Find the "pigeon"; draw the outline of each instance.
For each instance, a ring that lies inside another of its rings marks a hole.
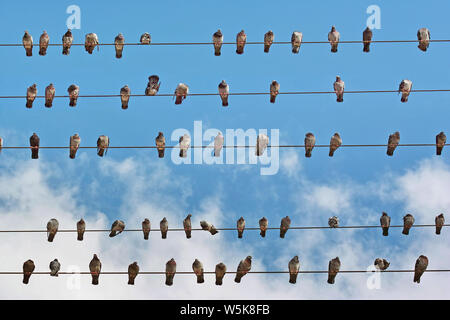
[[[0,137],[0,154],[3,146],[3,139],[4,138]]]
[[[274,34],[270,29],[264,36],[264,52],[267,53],[268,53],[272,44],[274,40]]]
[[[85,37],[85,50],[90,54],[92,54],[94,49],[99,43],[98,36],[94,33],[87,33]]]
[[[166,265],[166,272],[165,270],[166,275],[166,279],[165,283],[168,287],[169,286],[173,285],[173,279],[176,272],[176,263],[174,259],[173,258],[167,262]]]
[[[188,214],[186,218],[183,221],[183,227],[185,231],[186,237],[188,239],[192,238],[191,237],[191,233],[192,229],[191,219],[192,215],[190,214]]]
[[[179,83],[176,89],[174,94],[176,97],[175,104],[178,105],[182,103],[182,102],[187,96],[189,92],[189,88],[186,84],[182,83]]]
[[[345,84],[339,76],[336,76],[336,80],[334,83],[334,90],[336,94],[337,98],[337,102],[343,102],[344,100],[343,101],[344,90]]]
[[[214,156],[216,157],[220,157],[221,149],[222,151],[224,140],[224,138],[221,132],[219,131],[217,135],[214,140]]]
[[[410,214],[407,214],[403,217],[404,225],[402,233],[405,235],[409,235],[409,231],[413,225],[415,221],[414,217]]]
[[[120,59],[121,57],[122,59],[122,54],[124,46],[125,40],[123,35],[121,34],[123,33],[119,33],[115,38],[115,44],[116,58]]]
[[[391,220],[391,218],[387,213],[383,212],[381,217],[380,219],[380,223],[382,228],[382,232],[383,236],[388,236],[389,229]]]
[[[40,49],[39,51],[39,55],[44,56],[46,55],[47,50],[49,43],[49,36],[45,30],[44,30],[42,35],[40,36],[39,45]]]
[[[159,76],[155,75],[151,75],[148,79],[149,80],[145,91],[145,95],[149,96],[153,96],[157,94],[159,90],[160,84],[159,80]]]
[[[423,255],[420,255],[418,259],[416,260],[415,267],[414,278],[413,282],[420,283],[421,277],[427,268],[429,262],[427,257]]]
[[[260,235],[263,237],[265,237],[267,228],[268,228],[268,222],[267,218],[264,217],[259,220],[260,231]]]
[[[70,159],[75,159],[77,151],[80,145],[81,141],[81,139],[77,132],[74,135],[70,137],[70,148],[69,155]]]
[[[179,138],[180,149],[179,156],[185,158],[187,157],[187,151],[190,145],[191,138],[190,137],[188,134],[185,134]]]
[[[280,85],[277,81],[273,80],[270,85],[270,101],[271,103],[275,103],[276,97],[279,93]]]
[[[215,270],[216,279],[215,284],[220,286],[221,285],[223,284],[223,278],[226,273],[226,266],[224,263],[220,263],[216,265]]]
[[[61,266],[58,260],[56,259],[54,259],[54,260],[50,262],[49,267],[51,271],[50,274],[50,276],[58,277],[58,273],[60,269]]]
[[[63,49],[62,54],[65,55],[69,55],[70,53],[70,49],[72,45],[73,41],[73,37],[72,33],[70,29],[68,29],[68,31],[63,35],[62,39]]]
[[[244,48],[246,43],[246,39],[247,37],[243,29],[237,34],[236,39],[236,43],[237,47],[236,52],[238,54],[243,54],[244,52]]]
[[[162,237],[162,239],[166,239],[167,238],[168,226],[168,222],[166,218],[164,217],[160,222],[160,229]]]
[[[220,29],[218,29],[213,35],[212,39],[214,47],[215,56],[220,56],[221,54],[221,49],[223,42],[223,35]]]
[[[145,32],[145,33],[141,35],[140,40],[141,45],[149,45],[151,42],[151,35],[149,33]]]
[[[267,135],[260,133],[257,137],[256,148],[255,152],[256,156],[262,156],[269,143],[269,138]]]
[[[312,151],[314,147],[315,143],[315,136],[311,133],[307,133],[305,136],[305,157],[310,158],[312,155]]]
[[[47,224],[47,232],[48,242],[53,242],[53,240],[58,230],[59,224],[59,223],[57,220],[53,218],[54,219],[50,219]]]
[[[164,158],[165,146],[165,138],[163,134],[163,132],[159,132],[157,138],[156,136],[155,142],[157,147],[158,153],[158,157],[160,158]]]
[[[418,48],[423,51],[426,52],[429,46],[430,42],[430,33],[429,29],[425,28],[420,28],[417,33],[417,37],[419,42]]]
[[[302,41],[303,35],[301,32],[295,31],[292,34],[291,39],[292,49],[292,53],[296,54],[299,53],[300,48]]]
[[[222,80],[220,84],[218,86],[219,93],[222,101],[222,106],[224,107],[228,106],[229,87],[229,85],[224,81],[226,80]]]
[[[243,217],[240,217],[237,221],[238,238],[242,238],[243,237],[243,233],[245,228],[245,221]]]
[[[213,235],[217,234],[219,232],[213,225],[206,221],[200,221],[200,225],[202,229],[203,230],[208,231]]]
[[[444,214],[442,213],[437,216],[436,216],[435,220],[436,228],[436,233],[437,235],[441,234],[441,230],[444,224],[445,224],[445,221]]]
[[[144,240],[148,240],[150,231],[151,229],[151,224],[149,219],[147,218],[146,217],[142,223],[142,228],[144,236]]]
[[[300,266],[300,264],[298,256],[294,256],[290,261],[288,265],[289,275],[290,273],[290,278],[289,283],[295,284],[296,282]]]
[[[196,258],[192,265],[193,270],[195,274],[197,277],[197,283],[204,283],[204,273],[203,264],[197,259]]]
[[[335,258],[329,261],[328,274],[328,281],[326,281],[330,284],[334,284],[335,282],[335,278],[337,274],[339,271],[341,264],[338,256]]]
[[[109,235],[109,237],[114,237],[119,234],[123,232],[125,228],[125,223],[121,220],[115,220],[112,225],[111,227],[111,231]]]
[[[32,152],[31,158],[33,159],[37,159],[39,158],[38,153],[39,153],[39,149],[40,139],[36,133],[33,133],[33,134],[30,138],[31,154]]]
[[[444,132],[440,132],[436,137],[436,155],[441,155],[443,149],[446,143],[446,136]]]
[[[243,260],[241,260],[238,266],[235,278],[234,282],[239,283],[241,282],[241,278],[247,274],[251,269],[252,256],[248,256]]]
[[[371,29],[367,26],[367,27],[363,32],[363,40],[364,44],[363,47],[363,52],[370,52],[370,45],[373,35],[373,33]]]
[[[97,141],[97,154],[101,157],[102,157],[107,154],[106,153],[108,149],[109,145],[109,137],[104,135],[100,135]]]
[[[393,156],[394,152],[400,141],[400,133],[397,131],[389,136],[387,150],[387,155],[389,156]]]
[[[74,84],[70,85],[68,89],[69,97],[70,101],[69,102],[69,106],[74,107],[77,105],[77,101],[79,94],[79,86],[78,86]]]
[[[28,108],[32,108],[32,106],[37,94],[37,89],[36,84],[33,84],[33,85],[27,88],[26,103],[26,107]]]
[[[29,31],[25,31],[25,33],[22,40],[24,48],[25,48],[26,52],[26,56],[32,56],[33,42],[33,40],[32,36],[27,32]]]
[[[137,263],[138,262],[134,262],[128,266],[128,285],[134,285],[135,278],[136,278],[139,273],[139,267]]]
[[[122,107],[122,109],[128,109],[128,103],[130,98],[131,92],[130,88],[126,85],[125,86],[121,88],[120,92]]]
[[[337,216],[332,216],[334,217],[329,218],[328,223],[329,227],[332,228],[338,228],[339,226],[339,220]]]
[[[329,156],[332,157],[333,157],[334,153],[342,144],[342,140],[339,134],[337,133],[335,133],[331,138],[330,143]]]
[[[55,88],[53,84],[51,83],[46,87],[45,92],[45,107],[50,108],[52,107],[52,103],[55,96]]]
[[[376,260],[375,258],[374,264],[377,269],[383,271],[385,270],[389,267],[390,263],[385,259],[377,258]]]
[[[34,262],[30,259],[23,263],[23,283],[28,285],[30,277],[33,272],[35,268],[35,266]]]
[[[412,81],[405,79],[401,81],[398,92],[400,93],[400,92],[402,93],[401,102],[406,103],[410,94],[410,92],[412,88]]]
[[[331,30],[328,34],[328,41],[330,42],[331,46],[331,52],[335,53],[338,52],[338,45],[340,37],[340,33],[336,30],[335,26],[332,26]]]
[[[84,233],[86,228],[86,224],[84,220],[82,219],[80,219],[77,223],[77,239],[78,241],[82,241],[84,236]]]
[[[97,255],[95,254],[94,254],[92,259],[89,264],[89,268],[92,278],[92,285],[98,285],[99,281],[99,276],[101,271],[101,267],[102,265]]]
[[[280,232],[280,238],[284,238],[286,233],[290,227],[291,221],[289,217],[290,216],[287,216],[281,219]]]

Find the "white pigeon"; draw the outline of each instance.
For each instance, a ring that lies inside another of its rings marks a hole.
[[[261,133],[261,134],[258,135],[256,144],[256,148],[255,152],[256,156],[262,156],[269,143],[269,137],[266,135]]]
[[[299,52],[302,41],[302,37],[303,37],[302,33],[297,31],[294,31],[291,37],[292,51],[295,54]]]
[[[412,81],[405,79],[400,83],[398,92],[400,93],[400,92],[402,93],[401,102],[407,102],[408,100],[409,95],[412,88]]]
[[[214,156],[216,157],[220,157],[221,149],[222,151],[224,140],[224,138],[221,132],[219,131],[217,135],[214,140]]]
[[[418,48],[423,51],[427,51],[428,48],[430,43],[430,33],[429,29],[425,28],[420,28],[417,33],[417,37],[419,41],[419,43]]]
[[[185,158],[187,157],[187,151],[190,146],[191,139],[189,135],[187,134],[182,135],[179,140],[180,147],[180,151],[179,156]]]
[[[340,33],[336,30],[335,26],[332,26],[331,30],[328,34],[328,39],[331,45],[331,52],[335,53],[336,52],[338,51],[338,45],[340,38]]]

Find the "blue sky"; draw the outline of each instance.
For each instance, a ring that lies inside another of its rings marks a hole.
[[[407,209],[414,209],[415,192],[434,200],[429,188],[420,189],[435,179],[435,168],[447,172],[448,151],[436,160],[434,148],[399,148],[391,159],[383,148],[341,149],[330,159],[326,149],[314,149],[312,158],[305,159],[303,149],[281,150],[281,171],[275,176],[260,176],[259,166],[219,165],[174,165],[168,156],[158,160],[156,150],[110,150],[105,160],[97,157],[93,150],[80,150],[75,161],[69,159],[67,150],[41,150],[39,160],[32,162],[28,150],[15,151],[3,150],[0,159],[4,183],[17,180],[16,175],[37,170],[52,193],[77,190],[71,196],[75,206],[93,219],[101,212],[108,224],[120,217],[131,227],[139,226],[145,211],[128,192],[137,186],[128,176],[148,177],[148,185],[139,189],[140,199],[152,202],[150,211],[172,213],[177,220],[190,211],[197,220],[212,210],[223,226],[234,226],[240,215],[247,219],[247,226],[256,226],[260,217],[266,216],[272,226],[278,226],[282,216],[290,215],[294,225],[326,225],[329,216],[339,215],[343,225],[362,223],[377,224],[381,211],[387,211],[398,225]],[[62,56],[60,47],[50,47],[45,57],[39,56],[36,47],[31,58],[26,57],[23,47],[1,47],[0,58],[3,62],[1,95],[24,95],[28,86],[36,82],[40,95],[51,81],[56,86],[56,95],[65,94],[72,82],[80,86],[80,94],[117,94],[126,83],[134,94],[143,94],[150,74],[158,74],[162,83],[160,93],[172,93],[179,82],[188,83],[191,93],[216,92],[220,80],[226,80],[232,92],[267,92],[272,79],[279,81],[282,91],[330,91],[337,74],[345,81],[346,90],[396,90],[402,78],[413,80],[413,89],[448,89],[449,76],[445,69],[449,49],[446,43],[432,43],[425,54],[414,44],[372,44],[370,54],[362,53],[362,44],[340,44],[338,54],[331,54],[329,44],[303,44],[298,55],[292,55],[290,45],[273,45],[269,54],[264,54],[262,45],[247,45],[243,55],[236,55],[235,46],[225,45],[219,58],[213,55],[213,46],[126,46],[121,60],[116,59],[113,46],[102,46],[90,56],[81,46],[72,47],[70,56]],[[450,132],[447,117],[448,93],[412,93],[408,103],[402,104],[397,93],[344,95],[344,103],[338,105],[334,95],[279,95],[275,104],[269,104],[269,96],[230,96],[228,108],[222,108],[219,97],[189,97],[178,107],[170,97],[131,97],[128,111],[120,109],[120,98],[79,98],[76,108],[69,108],[67,99],[55,99],[52,109],[45,109],[43,99],[37,99],[31,110],[25,108],[25,100],[0,100],[0,134],[8,145],[26,145],[33,131],[40,136],[42,146],[67,145],[71,134],[79,132],[83,145],[93,146],[100,134],[110,135],[112,145],[152,145],[159,130],[165,133],[168,146],[171,132],[179,127],[192,130],[194,121],[202,120],[204,129],[280,129],[280,143],[302,144],[306,132],[314,132],[317,144],[328,144],[333,132],[339,132],[345,144],[386,144],[389,134],[399,130],[402,143],[433,143],[439,131]],[[37,44],[43,29],[49,33],[51,43],[60,43],[66,28],[66,8],[73,3],[81,7],[81,30],[73,30],[75,43],[84,42],[85,33],[96,32],[101,42],[111,43],[120,31],[128,42],[137,42],[142,33],[150,32],[153,42],[208,42],[219,27],[226,42],[233,41],[240,30],[245,29],[248,41],[262,41],[265,31],[273,30],[276,41],[289,41],[294,29],[303,32],[303,41],[324,41],[332,24],[341,32],[341,40],[361,40],[367,17],[366,8],[374,3],[381,8],[381,30],[374,30],[374,40],[414,40],[419,27],[429,27],[432,39],[448,39],[446,22],[450,4],[440,1],[399,3],[390,1],[346,1],[338,6],[335,1],[309,2],[230,1],[219,4],[208,1],[131,1],[120,5],[105,1],[78,1],[1,2],[2,43],[20,43],[25,30],[29,31]],[[244,241],[264,269],[281,269],[295,253],[324,251],[307,266],[325,269],[329,259],[347,252],[338,241],[358,241],[357,250],[394,255],[410,248],[412,239],[395,234],[384,240],[376,232],[340,231],[338,239],[326,230],[316,243],[311,234],[294,236],[292,230],[283,242],[274,233],[262,242],[258,232],[246,232]],[[439,200],[431,206],[437,212],[418,213],[416,223],[433,223],[435,215],[448,208]],[[242,249],[234,232],[221,235],[221,248]],[[19,203],[3,196],[0,201],[6,215],[16,211],[26,215]],[[415,250],[404,264],[411,267],[421,252]],[[364,268],[372,262],[355,259],[350,265]],[[180,261],[180,269],[189,269],[191,261]],[[335,251],[322,248],[323,243],[338,247]],[[157,213],[151,220],[155,227],[161,218]],[[190,249],[192,262],[197,254],[196,247]],[[52,217],[42,214],[42,226]],[[280,252],[290,258],[280,263]],[[432,230],[413,230],[420,235]],[[354,292],[346,292],[346,297],[354,298]],[[407,187],[414,182],[418,190]],[[323,278],[310,276],[318,282]]]

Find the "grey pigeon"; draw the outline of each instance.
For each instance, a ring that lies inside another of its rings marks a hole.
[[[389,156],[393,156],[394,152],[400,141],[400,133],[397,131],[389,136],[387,150],[387,155]]]
[[[97,255],[95,254],[94,254],[92,259],[89,264],[89,268],[92,278],[92,285],[98,285],[99,281],[99,276],[101,272],[101,269],[102,265]]]
[[[429,29],[425,28],[420,28],[417,33],[417,37],[419,42],[418,48],[423,51],[426,52],[429,46],[430,42],[430,33]]]
[[[33,133],[33,134],[30,138],[31,155],[31,158],[34,159],[38,159],[39,157],[38,152],[39,154],[39,151],[40,139],[36,133]]]
[[[187,239],[190,239],[191,237],[192,228],[191,219],[192,215],[190,214],[188,214],[186,218],[183,221],[183,226],[186,236]]]
[[[340,33],[336,30],[335,26],[332,26],[331,30],[328,34],[328,41],[330,42],[331,46],[331,52],[335,53],[338,52],[338,45],[340,37]]]
[[[380,219],[380,223],[382,228],[382,232],[383,236],[388,236],[389,232],[390,222],[391,222],[391,218],[387,213],[383,212],[381,217]]]
[[[186,84],[182,83],[179,83],[176,89],[174,94],[176,97],[175,104],[177,105],[181,104],[184,99],[186,99],[187,96],[189,92],[189,88]]]
[[[160,222],[160,228],[162,239],[166,239],[167,238],[168,226],[168,222],[165,216]]]
[[[39,55],[44,56],[46,55],[47,50],[49,43],[49,36],[45,30],[44,30],[42,35],[40,36],[39,45],[40,49],[39,51]]]
[[[315,145],[315,136],[311,133],[307,133],[305,136],[305,141],[304,139],[305,145],[305,157],[310,158],[312,155],[312,151]]]
[[[264,52],[268,53],[272,44],[273,44],[274,38],[274,34],[270,29],[264,36]]]
[[[122,33],[119,33],[115,38],[115,44],[116,58],[120,59],[121,57],[122,59],[122,55],[125,41],[124,37]]]
[[[343,80],[338,76],[336,76],[336,80],[333,87],[337,97],[337,102],[341,102],[345,101],[343,99],[345,84]]]
[[[195,274],[197,277],[197,283],[204,283],[204,273],[203,264],[197,259],[196,258],[192,265],[193,270]]]
[[[50,219],[47,224],[47,232],[48,242],[53,242],[53,240],[58,230],[59,224],[59,223],[57,220],[53,218],[54,219]]]
[[[98,156],[102,157],[105,155],[106,155],[109,145],[109,137],[104,135],[100,135],[97,141],[97,152]]]
[[[81,137],[77,134],[79,133],[75,133],[74,135],[70,137],[70,141],[69,158],[71,159],[75,159],[76,155],[77,152],[80,146],[81,141]]]
[[[290,276],[289,283],[295,284],[297,280],[298,272],[299,272],[300,264],[298,256],[294,256],[290,261],[288,265],[288,268]]]
[[[69,106],[74,107],[77,105],[77,101],[79,94],[79,86],[73,84],[69,86],[67,92],[68,90],[69,96]]]
[[[222,263],[220,263],[216,265],[215,270],[216,279],[215,284],[218,285],[222,285],[223,283],[223,278],[226,273],[226,265]]]
[[[24,284],[28,284],[29,282],[29,280],[35,268],[35,266],[34,262],[30,259],[23,263],[23,282]]]
[[[228,106],[229,87],[225,80],[222,80],[219,84],[218,86],[219,94],[221,98],[222,102],[222,106],[224,107]]]
[[[268,228],[268,222],[267,218],[264,217],[259,220],[260,231],[260,235],[263,237],[265,237],[267,228]]]
[[[142,223],[142,228],[144,236],[144,240],[148,240],[150,231],[151,229],[151,224],[149,219],[147,218],[146,217]]]
[[[373,35],[373,33],[371,29],[367,26],[367,27],[363,32],[363,40],[364,44],[363,47],[363,52],[370,52],[370,45]]]
[[[402,234],[407,235],[409,235],[409,231],[413,225],[415,221],[414,217],[410,214],[407,214],[403,217],[404,225],[403,229]]]
[[[129,265],[128,270],[128,285],[134,285],[135,279],[139,273],[139,267],[137,263],[138,262],[133,262],[133,263]]]
[[[166,279],[165,283],[168,287],[169,286],[173,285],[173,282],[174,276],[176,272],[176,263],[174,259],[173,258],[167,262],[166,265],[166,272],[165,270],[166,275]]]
[[[58,273],[60,269],[61,266],[58,260],[56,259],[54,259],[54,260],[50,262],[49,266],[51,273],[50,271],[50,276],[58,277]]]
[[[386,270],[389,267],[390,263],[385,259],[377,258],[376,260],[375,258],[374,264],[376,268],[382,271]]]
[[[159,76],[155,75],[151,75],[148,79],[148,83],[145,91],[145,95],[150,96],[155,96],[158,92],[160,87]]]
[[[220,29],[218,29],[213,35],[212,39],[214,47],[215,56],[220,56],[221,54],[221,49],[223,42],[223,35]]]
[[[31,35],[30,35],[28,31],[25,31],[25,33],[22,40],[24,48],[25,48],[26,52],[26,56],[32,56],[33,43],[33,39]]]
[[[445,224],[445,221],[444,214],[442,213],[435,217],[436,233],[437,235],[441,234],[441,230],[444,224]]]
[[[334,133],[334,134],[331,138],[330,143],[329,156],[332,157],[333,157],[334,153],[342,144],[342,140],[339,134],[338,133]]]
[[[339,226],[339,220],[337,216],[332,216],[334,217],[330,217],[328,221],[328,224],[330,228],[338,228]]]
[[[241,278],[247,274],[251,269],[252,256],[248,256],[243,260],[241,260],[238,266],[235,278],[234,282],[239,283],[241,282]]]
[[[222,151],[224,140],[224,138],[221,132],[219,131],[217,135],[214,140],[214,156],[216,157],[220,157],[221,149]]]
[[[341,264],[338,256],[335,258],[329,261],[328,274],[328,278],[327,282],[330,284],[334,284],[335,282],[335,278],[340,269]]]
[[[53,84],[51,83],[46,87],[45,92],[45,107],[49,108],[52,107],[53,100],[55,96],[55,88]]]
[[[149,33],[145,32],[145,33],[141,35],[140,39],[140,43],[143,45],[149,45],[151,42],[151,35]]]
[[[70,49],[72,45],[73,41],[73,37],[72,33],[70,29],[68,29],[68,31],[63,35],[62,39],[63,49],[62,54],[65,55],[69,55],[70,53]]]
[[[122,107],[122,109],[128,109],[128,103],[130,98],[131,92],[130,88],[126,85],[125,86],[121,88],[120,92]]]
[[[303,34],[300,32],[296,31],[295,30],[291,36],[292,53],[296,54],[299,53],[300,47],[302,42]]]
[[[280,88],[280,84],[277,81],[273,80],[270,85],[270,101],[271,103],[275,103],[276,97],[279,93]]]
[[[200,225],[202,229],[203,230],[208,231],[213,235],[217,234],[219,231],[210,223],[206,221],[200,221]]]
[[[269,143],[269,137],[266,135],[262,133],[260,133],[257,137],[257,139],[255,151],[255,155],[258,156],[262,156],[267,147]]]
[[[187,151],[190,145],[191,138],[190,137],[188,134],[185,134],[179,138],[180,149],[179,156],[185,158],[187,157]]]
[[[99,45],[99,43],[98,36],[94,33],[87,33],[85,37],[85,50],[90,54],[92,54],[95,47]],[[97,48],[98,50],[98,47]]]
[[[78,241],[82,241],[83,240],[86,227],[86,224],[84,220],[82,219],[80,219],[77,223],[77,239]]]
[[[413,282],[420,283],[421,277],[426,270],[428,265],[429,261],[427,257],[423,255],[420,255],[418,259],[416,260],[415,267],[414,278]]]
[[[115,220],[112,225],[111,227],[111,231],[109,235],[109,237],[114,237],[119,234],[123,232],[125,228],[125,223],[121,220]]]
[[[26,107],[28,108],[32,108],[32,106],[37,94],[37,89],[36,84],[34,84],[27,88],[26,103]]]
[[[412,81],[405,79],[401,81],[398,92],[402,94],[401,101],[402,103],[406,103],[410,94],[412,87]]]
[[[244,48],[246,43],[246,39],[247,37],[243,29],[237,34],[236,39],[236,46],[237,44],[236,53],[239,54],[243,54],[244,52]]]
[[[165,138],[163,134],[163,132],[159,132],[157,137],[155,138],[155,142],[157,147],[158,153],[158,157],[160,158],[164,158],[165,148]]]
[[[446,143],[446,136],[444,132],[440,132],[436,137],[436,155],[441,155],[443,149]]]
[[[245,227],[245,221],[243,217],[240,217],[237,221],[237,228],[238,234],[238,238],[242,238]]]
[[[280,238],[284,238],[286,233],[290,227],[291,221],[289,217],[290,216],[287,216],[281,219],[280,232]]]

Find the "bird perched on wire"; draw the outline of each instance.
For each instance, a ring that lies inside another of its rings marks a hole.
[[[392,157],[396,148],[399,144],[400,140],[400,133],[397,131],[389,136],[387,150],[387,155]]]
[[[200,225],[202,229],[203,230],[208,231],[213,235],[217,234],[219,231],[210,223],[206,221],[200,221]]]
[[[386,259],[376,258],[374,262],[374,266],[379,270],[383,271],[387,269],[388,268],[390,264]]]
[[[307,133],[305,136],[305,141],[304,139],[305,145],[305,157],[310,158],[312,155],[312,150],[314,149],[315,143],[315,138],[314,134],[310,133]]]
[[[102,266],[101,262],[96,254],[94,254],[92,259],[89,264],[89,268],[92,278],[92,285],[98,285],[99,281],[99,276],[101,272],[101,268]]]
[[[331,138],[330,143],[329,156],[332,157],[333,157],[334,153],[342,144],[342,140],[339,134],[337,133],[335,133]]]
[[[55,96],[55,88],[53,84],[51,83],[46,87],[45,92],[45,107],[50,108],[52,107],[52,103]]]
[[[163,132],[159,132],[157,137],[155,138],[155,142],[157,147],[158,153],[158,157],[160,158],[164,158],[165,146],[165,138],[163,134]]]
[[[142,223],[142,228],[144,236],[144,240],[148,240],[150,231],[151,229],[151,224],[149,219],[147,218],[146,217]]]
[[[338,228],[339,226],[339,220],[337,216],[332,216],[334,217],[330,217],[328,221],[328,224],[330,228]]]
[[[32,159],[38,159],[39,157],[39,149],[40,139],[36,133],[32,133],[34,134],[30,137],[31,156]]]
[[[189,92],[189,88],[186,84],[182,83],[179,83],[174,93],[174,94],[176,97],[175,103],[176,105],[181,104],[184,99],[186,99],[187,96]]]
[[[159,90],[160,87],[159,76],[155,75],[151,75],[148,79],[149,80],[145,91],[145,95],[149,96],[153,96],[157,94]]]
[[[436,155],[441,155],[443,149],[446,143],[446,136],[444,132],[440,132],[436,137]]]
[[[220,286],[221,285],[223,284],[223,277],[225,276],[226,272],[226,266],[224,263],[220,263],[216,265],[215,269],[215,273],[216,279],[215,284]]]
[[[141,45],[149,45],[151,42],[151,35],[149,33],[145,32],[145,33],[141,35],[140,40]]]
[[[197,259],[196,258],[192,265],[193,270],[197,278],[197,283],[204,283],[204,271],[203,264]]]
[[[37,88],[36,84],[34,84],[27,88],[26,103],[26,107],[28,108],[32,108],[32,106],[37,94]]]
[[[217,135],[214,140],[214,156],[216,157],[220,157],[221,149],[222,151],[224,140],[224,138],[221,132],[219,131]]]
[[[77,240],[79,241],[83,241],[85,230],[86,228],[86,224],[84,220],[82,219],[80,219],[77,223]]]
[[[24,284],[28,284],[29,282],[29,280],[35,268],[35,264],[34,264],[33,260],[30,259],[23,263],[23,282]]]
[[[47,50],[49,43],[49,36],[45,30],[44,30],[42,35],[40,36],[39,45],[40,49],[39,51],[39,55],[44,56],[46,55]]]
[[[69,99],[70,99],[69,103],[69,106],[74,107],[77,105],[77,101],[79,94],[79,86],[73,84],[68,87]]]
[[[179,138],[179,142],[180,148],[179,156],[185,158],[187,157],[187,151],[190,145],[191,138],[190,137],[188,134],[185,134]]]
[[[173,258],[167,262],[166,265],[166,272],[165,270],[166,275],[166,279],[165,283],[167,286],[171,286],[173,285],[173,281],[176,271],[176,263],[174,259]]]
[[[280,84],[277,81],[273,80],[270,85],[270,101],[271,103],[275,103],[276,97],[279,93],[280,88]]]
[[[416,260],[415,267],[414,278],[413,282],[420,283],[421,277],[426,270],[428,265],[429,261],[427,257],[423,255],[420,255],[418,259]]]
[[[441,230],[445,223],[445,221],[444,214],[442,213],[435,217],[436,233],[437,235],[441,234]]]
[[[299,272],[300,266],[300,262],[298,256],[294,256],[290,261],[288,265],[288,268],[290,276],[289,283],[295,284],[297,280],[297,277]]]
[[[430,33],[429,29],[425,28],[420,28],[417,33],[417,37],[419,42],[418,48],[423,51],[426,52],[429,46],[430,42]]]
[[[343,99],[345,84],[343,80],[338,76],[336,76],[336,79],[333,86],[337,97],[337,102],[341,102],[345,101]]]
[[[382,228],[382,232],[383,236],[388,236],[389,229],[391,220],[391,218],[387,213],[383,212],[381,217],[380,219],[380,223]]]
[[[241,278],[244,276],[251,270],[252,256],[248,256],[243,260],[241,260],[238,266],[235,278],[234,282],[239,283],[241,282]]]
[[[168,222],[165,216],[160,222],[160,228],[162,239],[166,239],[167,238],[168,226]]]
[[[237,34],[236,39],[236,46],[237,44],[236,53],[238,54],[242,54],[244,53],[244,49],[246,42],[247,37],[243,29]]]
[[[290,220],[289,216],[287,216],[281,219],[280,232],[280,238],[284,238],[286,233],[290,227],[291,222],[291,218]]]
[[[134,262],[128,266],[128,285],[134,285],[135,281],[135,279],[139,273],[139,269],[140,269],[137,263],[138,262]]]
[[[334,284],[336,276],[340,269],[341,263],[339,257],[337,257],[329,261],[328,274],[328,278],[327,282],[330,284]]]
[[[336,30],[335,26],[332,26],[331,30],[328,34],[328,41],[330,42],[331,46],[331,52],[335,53],[338,52],[338,45],[340,38],[340,33]]]
[[[128,103],[130,98],[131,92],[130,88],[126,85],[125,86],[121,88],[120,92],[122,107],[122,109],[128,109]]]
[[[85,37],[85,50],[90,54],[92,54],[96,46],[99,51],[99,46],[98,48],[99,43],[98,36],[94,33],[87,33]]]
[[[409,235],[409,231],[413,225],[415,221],[414,217],[410,214],[407,214],[403,217],[404,225],[403,229],[402,234],[407,235]]]
[[[268,222],[267,218],[264,217],[259,220],[260,234],[263,237],[265,237],[267,228],[268,228]]]
[[[61,265],[58,260],[59,259],[54,259],[54,260],[50,262],[49,266],[50,270],[50,276],[58,277],[58,273],[60,269]]]
[[[213,34],[212,39],[214,47],[215,56],[220,56],[221,54],[221,49],[223,42],[223,35],[220,29],[219,29]]]
[[[74,135],[70,137],[70,144],[69,155],[70,159],[75,159],[77,151],[79,147],[81,142],[81,137],[77,134],[79,133],[75,133]]]
[[[221,98],[222,102],[222,106],[224,107],[228,106],[229,87],[229,85],[224,81],[226,80],[223,80],[219,83],[218,88],[219,94]]]
[[[3,146],[3,139],[4,138],[0,137],[0,154]]]
[[[264,36],[264,52],[268,53],[272,44],[273,44],[274,40],[274,34],[270,29]]]
[[[300,52],[299,51],[301,46],[303,35],[301,32],[295,31],[294,31],[291,36],[292,53],[296,54]]]
[[[33,39],[31,35],[28,31],[25,31],[25,33],[22,40],[23,46],[25,48],[26,52],[26,56],[32,56],[33,43]]]
[[[255,155],[258,156],[262,156],[267,147],[269,143],[269,138],[266,134],[260,133],[257,137]]]
[[[192,228],[191,219],[192,215],[190,214],[188,214],[186,218],[183,221],[183,226],[186,236],[187,239],[189,239],[191,238],[191,234]]]
[[[119,234],[123,232],[125,228],[125,223],[121,220],[115,220],[112,225],[111,227],[111,231],[109,235],[109,237],[114,237]]]
[[[109,145],[110,141],[108,136],[102,135],[98,137],[97,144],[97,153],[100,157],[104,157],[102,156],[106,155]]]
[[[370,45],[373,35],[373,33],[371,29],[367,26],[365,30],[363,32],[363,41],[364,43],[363,48],[363,52],[370,52]]]
[[[242,217],[240,217],[237,221],[237,228],[238,234],[238,238],[242,238],[245,227],[245,219]]]
[[[63,49],[62,54],[65,55],[69,55],[70,53],[70,49],[72,45],[73,41],[73,37],[72,33],[70,29],[68,29],[68,31],[63,35],[62,39]]]
[[[410,94],[412,87],[412,81],[405,79],[401,81],[398,92],[402,94],[401,101],[401,102],[406,103]]]
[[[115,43],[116,58],[120,59],[121,57],[122,59],[122,54],[124,47],[125,40],[123,34],[121,33],[119,33],[115,38],[114,44]]]
[[[49,220],[47,224],[47,232],[48,242],[53,242],[55,236],[58,230],[59,224],[58,220],[53,218]]]

